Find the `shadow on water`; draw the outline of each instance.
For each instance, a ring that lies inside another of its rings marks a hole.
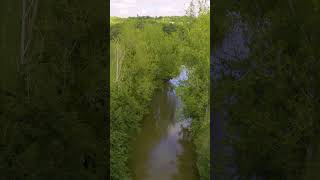
[[[155,95],[150,107],[150,114],[145,117],[143,121],[142,128],[133,144],[133,151],[130,160],[130,166],[134,179],[139,180],[195,180],[199,179],[196,164],[196,156],[191,138],[188,134],[188,127],[190,123],[189,119],[178,120],[182,117],[179,110],[182,105],[180,98],[175,93],[172,83],[168,82]]]

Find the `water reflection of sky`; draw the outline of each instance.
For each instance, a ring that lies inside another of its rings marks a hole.
[[[175,86],[179,86],[180,85],[182,81],[184,81],[188,79],[188,73],[187,69],[183,66],[180,74],[176,77],[170,80],[169,82]]]
[[[178,161],[177,157],[183,152],[183,148],[179,141],[182,137],[181,130],[182,132],[182,127],[186,128],[190,123],[188,120],[184,121],[176,121],[178,117],[174,117],[173,121],[169,121],[172,123],[169,123],[165,134],[161,139],[159,143],[155,146],[154,146],[149,155],[149,178],[162,177],[159,179],[171,179],[174,175],[178,173]],[[176,77],[170,80],[170,83],[175,87],[179,86],[181,82],[187,80],[188,76],[187,69],[182,66],[180,74]],[[175,91],[170,89],[167,93],[167,101],[175,101],[169,104],[176,104],[175,113],[181,105],[180,98],[176,96]]]
[[[166,179],[170,179],[174,174],[178,173],[177,162],[177,155],[181,153],[182,149],[181,145],[178,142],[178,135],[179,133],[177,129],[173,131],[169,132],[166,138],[161,139],[159,143],[155,146],[150,155],[149,167],[149,175],[157,177],[161,177]]]
[[[150,178],[154,179],[154,177],[160,177],[165,179],[169,179],[174,175],[178,173],[178,161],[177,157],[183,152],[183,148],[179,141],[182,137],[181,130],[182,132],[182,127],[186,127],[191,124],[190,123],[189,121],[180,121],[182,122],[177,122],[169,125],[167,133],[160,141],[152,150],[149,159],[149,171],[148,173]]]

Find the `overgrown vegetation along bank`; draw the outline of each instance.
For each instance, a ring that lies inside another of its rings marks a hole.
[[[198,157],[197,164],[201,175],[201,179],[209,179],[210,136],[209,129],[209,117],[206,113],[208,105],[209,71],[209,41],[210,25],[208,9],[202,8],[199,16],[195,16],[195,8],[189,8],[189,16],[171,18],[169,22],[164,21],[159,18],[141,17],[124,19],[112,18],[111,29],[111,130],[111,179],[130,179],[131,176],[128,167],[128,159],[130,151],[130,142],[139,130],[141,121],[147,112],[146,110],[155,90],[162,85],[163,80],[168,80],[178,75],[180,65],[185,64],[190,71],[189,79],[185,82],[183,87],[179,90],[186,105],[184,110],[186,115],[193,118],[192,129],[197,150]]]
[[[130,149],[130,141],[134,138],[140,127],[141,121],[149,108],[148,107],[154,91],[163,84],[163,79],[169,79],[177,75],[179,71],[180,57],[177,56],[179,49],[179,39],[176,33],[170,35],[163,31],[163,26],[160,24],[148,22],[138,18],[125,21],[112,38],[111,45],[111,130],[111,148],[111,175],[112,179],[127,179],[131,176],[128,167],[128,160]]]
[[[249,55],[241,60],[232,57],[225,59],[219,59],[219,64],[224,66],[220,79],[216,81],[214,103],[220,112],[226,111],[228,115],[229,141],[234,149],[235,155],[234,161],[238,169],[237,175],[242,179],[250,179],[254,177],[262,179],[289,179],[295,180],[320,178],[319,167],[319,136],[320,100],[319,88],[320,77],[319,70],[320,66],[319,59],[320,26],[319,1],[288,0],[258,1],[254,2],[246,0],[239,2],[229,0],[217,3],[217,12],[214,8],[215,17],[223,20],[214,20],[221,23],[213,27],[218,31],[222,32],[221,26],[230,19],[225,15],[228,10],[239,13],[241,20],[248,24],[252,41],[248,46],[250,50]],[[226,179],[223,174],[216,179]],[[226,100],[233,96],[232,103]]]
[[[193,23],[188,27],[187,36],[186,34],[187,39],[184,43],[182,53],[181,53],[183,62],[188,69],[188,79],[179,87],[178,92],[181,96],[184,103],[184,115],[192,118],[192,122],[191,127],[193,139],[196,147],[197,159],[197,165],[201,180],[202,179],[210,179],[210,131],[209,100],[210,60],[210,14],[209,10],[204,9],[200,13],[198,17],[193,19]]]
[[[2,0],[0,8],[1,33],[0,48],[0,161],[0,179],[14,179],[18,180],[33,179],[40,180],[75,179],[79,180],[86,179],[106,179],[107,160],[106,155],[106,126],[103,122],[105,111],[107,73],[106,52],[107,38],[105,34],[107,7],[107,2],[98,0],[88,1],[84,0],[74,1],[57,0],[53,1],[20,1]]]

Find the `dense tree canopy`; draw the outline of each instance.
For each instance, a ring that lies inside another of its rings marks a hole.
[[[34,179],[55,179],[103,179],[107,177],[106,170],[107,163],[106,154],[106,126],[104,122],[107,74],[106,31],[107,23],[105,19],[107,6],[99,1],[66,1],[62,0],[52,1],[5,1],[1,5],[1,58],[0,72],[1,76],[0,97],[1,101],[0,120],[0,173],[1,179],[15,179],[19,180]]]
[[[112,179],[130,179],[131,175],[128,165],[128,158],[132,148],[130,143],[139,131],[144,114],[148,113],[147,108],[156,89],[161,88],[164,82],[178,75],[182,64],[188,69],[189,79],[185,81],[178,91],[185,103],[185,114],[193,119],[192,130],[194,133],[193,138],[196,145],[196,149],[198,157],[197,164],[200,173],[201,179],[209,179],[210,139],[209,115],[208,108],[209,76],[209,63],[210,21],[208,9],[203,9],[198,16],[167,17],[155,18],[133,17],[124,19],[113,17],[111,19],[111,41],[110,51],[111,53],[111,173]]]
[[[237,174],[245,180],[255,176],[265,179],[319,179],[319,172],[315,172],[320,165],[316,163],[319,159],[319,144],[317,140],[319,136],[319,65],[319,27],[320,18],[318,1],[287,0],[289,1],[272,0],[274,1],[243,1],[239,2],[233,1],[217,2],[217,18],[225,19],[221,23],[231,21],[225,12],[230,11],[239,12],[241,20],[247,24],[249,28],[250,39],[248,56],[241,60],[219,59],[225,66],[224,72],[238,72],[236,73],[223,73],[221,79],[216,81],[215,92],[217,92],[214,97],[215,105],[221,111],[227,111],[230,141],[235,151],[235,161],[238,170]],[[216,31],[220,32],[219,24],[217,19]],[[226,35],[229,30],[222,30]],[[223,7],[222,11],[219,7]]]

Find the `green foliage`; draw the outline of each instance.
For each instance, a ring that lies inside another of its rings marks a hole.
[[[136,135],[139,130],[142,119],[145,114],[154,92],[157,88],[162,86],[163,81],[178,75],[179,59],[177,55],[178,51],[177,47],[178,45],[177,36],[174,34],[169,35],[163,32],[161,23],[150,22],[148,18],[139,18],[137,19],[128,19],[121,24],[120,32],[117,38],[111,41],[111,120],[111,125],[110,129],[111,135],[111,178],[115,180],[120,179],[130,179],[131,177],[128,164],[131,145],[130,143]]]
[[[36,18],[33,26],[29,26],[32,32],[32,36],[24,63],[20,63],[20,55],[21,1],[7,1],[2,3],[1,12],[5,9],[13,13],[12,16],[3,15],[6,23],[1,28],[1,37],[8,37],[1,42],[1,47],[6,46],[11,49],[1,59],[1,77],[0,97],[1,101],[0,120],[0,169],[1,179],[48,179],[102,179],[106,177],[105,168],[107,164],[106,153],[105,127],[103,123],[105,111],[105,100],[106,62],[104,28],[105,7],[99,1],[93,1],[89,3],[85,1],[65,1],[60,0],[51,2],[39,1]]]
[[[318,35],[320,16],[313,1],[290,0],[286,1],[272,0],[274,1],[244,1],[231,7],[239,11],[244,21],[251,27],[254,41],[250,46],[250,53],[248,57],[240,61],[235,61],[229,64],[228,68],[232,71],[239,71],[243,73],[242,77],[238,79],[231,75],[225,75],[216,83],[220,86],[214,91],[218,94],[216,101],[220,108],[228,111],[229,132],[231,137],[237,137],[230,139],[235,150],[236,162],[240,176],[246,179],[256,175],[266,179],[302,179],[307,176],[316,178],[315,165],[319,156],[317,148],[319,144],[316,139],[319,135],[319,82],[319,48],[318,43],[320,39]],[[234,100],[230,103],[225,101],[232,96]]]
[[[171,17],[149,18],[144,17],[130,18],[125,20],[117,26],[122,28],[117,29],[119,33],[116,38],[111,41],[111,132],[111,175],[112,179],[130,179],[131,176],[128,167],[129,156],[131,147],[130,142],[139,130],[141,121],[146,112],[147,107],[155,90],[163,85],[163,81],[166,81],[178,75],[181,64],[185,64],[189,71],[189,79],[179,90],[186,105],[184,110],[188,116],[193,118],[192,129],[194,133],[194,139],[196,146],[196,151],[198,155],[197,164],[202,179],[209,179],[210,157],[210,131],[208,109],[209,78],[210,34],[209,12],[204,12],[192,20],[192,25],[188,17]],[[125,54],[122,58],[121,54]]]
[[[188,70],[188,79],[179,87],[178,91],[181,96],[184,103],[184,114],[188,117],[192,118],[191,128],[196,149],[197,155],[197,165],[201,179],[210,179],[210,129],[209,106],[209,82],[210,72],[209,74],[210,62],[210,11],[201,11],[199,16],[195,19],[193,19],[187,31],[187,38],[182,49],[181,57],[182,55],[183,62]]]
[[[204,122],[201,122],[201,127],[199,127],[196,138],[194,140],[196,148],[197,156],[197,165],[198,169],[201,179],[210,179],[210,152],[211,154],[210,149],[210,121],[209,112],[208,110],[206,115],[202,121]]]
[[[173,33],[171,32],[176,32],[177,31],[177,27],[173,24],[171,23],[163,26],[163,31],[169,34]]]

